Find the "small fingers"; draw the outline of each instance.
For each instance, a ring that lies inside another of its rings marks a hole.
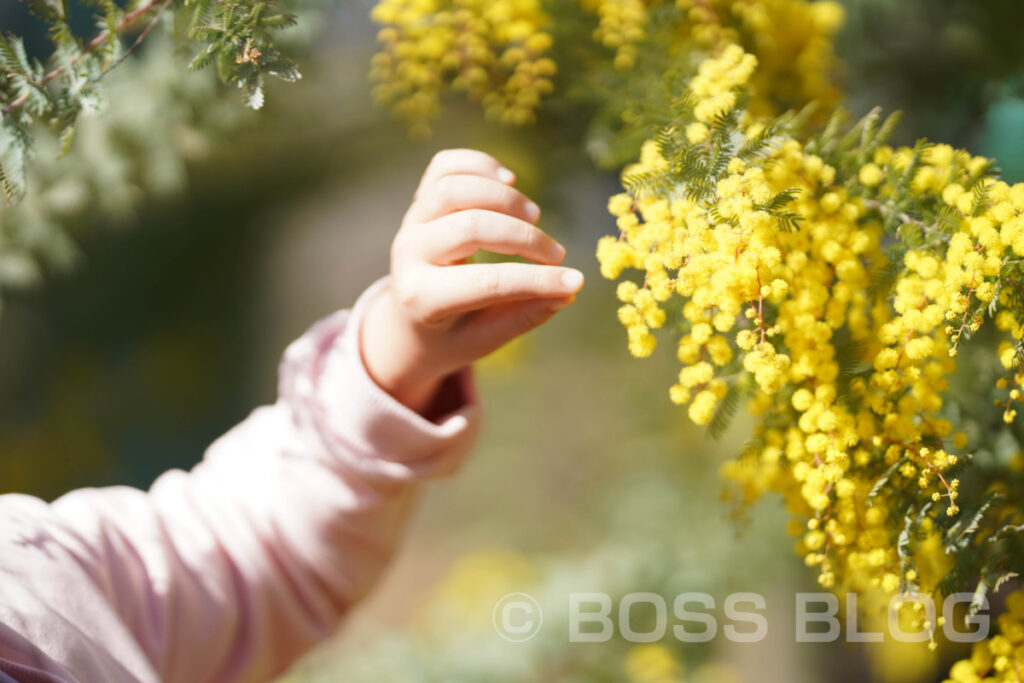
[[[427,222],[458,211],[475,208],[498,212],[532,223],[536,222],[540,215],[539,207],[519,191],[495,179],[465,174],[455,174],[444,176],[421,188],[410,210],[412,217],[419,222]]]
[[[553,299],[532,299],[501,304],[475,314],[457,333],[453,343],[457,345],[459,353],[469,358],[479,358],[496,350],[516,337],[526,333],[546,322],[558,311],[574,302],[574,295]]]
[[[483,249],[506,255],[517,255],[544,264],[559,264],[565,256],[565,248],[541,230],[528,222],[498,212],[479,209],[468,209],[447,215],[430,222],[419,225],[412,231],[406,245],[416,256],[436,265],[445,265],[455,263],[472,255],[479,250]]]
[[[493,179],[508,185],[514,184],[515,175],[495,158],[483,152],[470,149],[447,149],[439,152],[434,156],[424,172],[420,185],[421,189],[445,176],[458,174],[477,175]]]
[[[583,276],[580,271],[570,268],[517,263],[456,265],[444,267],[424,266],[416,269],[413,276],[403,277],[395,283],[399,302],[415,320],[428,324],[439,323],[459,315],[496,304],[538,298],[555,299],[574,295],[583,285]]]

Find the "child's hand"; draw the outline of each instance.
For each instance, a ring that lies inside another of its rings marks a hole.
[[[570,304],[583,283],[582,272],[557,266],[566,255],[563,247],[533,225],[541,213],[535,204],[511,186],[515,176],[489,155],[471,150],[446,150],[436,155],[428,166],[391,248],[391,286],[369,304],[361,334],[363,361],[374,380],[391,395],[414,410],[421,411],[432,398],[443,378],[548,320],[558,310]],[[516,263],[466,264],[465,260],[480,249],[522,256],[542,265]]]

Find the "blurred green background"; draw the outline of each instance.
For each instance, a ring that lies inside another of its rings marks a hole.
[[[793,644],[793,594],[817,588],[792,551],[779,501],[764,501],[739,524],[719,497],[718,465],[744,443],[749,426],[739,419],[724,439],[712,442],[666,399],[677,362],[667,348],[644,362],[630,359],[614,311],[612,286],[600,280],[592,254],[597,239],[615,227],[603,206],[618,186],[615,176],[598,173],[580,152],[579,133],[556,124],[521,130],[486,125],[473,108],[454,105],[430,141],[414,142],[370,101],[366,70],[375,32],[367,17],[370,1],[333,5],[316,27],[299,85],[273,84],[264,112],[244,112],[232,93],[215,107],[188,109],[215,88],[208,73],[185,76],[180,57],[156,37],[110,78],[112,108],[127,162],[86,155],[80,173],[119,177],[124,198],[105,197],[99,205],[75,203],[85,190],[69,180],[45,199],[75,222],[77,266],[54,270],[41,284],[6,298],[0,324],[0,489],[52,498],[71,488],[126,483],[145,488],[165,468],[193,466],[211,441],[260,404],[274,400],[276,360],[286,344],[322,315],[349,304],[387,269],[387,249],[421,170],[435,151],[451,146],[480,148],[503,159],[545,211],[541,225],[569,247],[568,261],[589,277],[577,303],[539,331],[481,364],[478,375],[488,420],[479,447],[460,475],[427,489],[396,564],[337,636],[296,666],[287,679],[297,681],[577,681],[940,681],[953,653],[936,658],[921,650]],[[1024,179],[1024,44],[1018,37],[1024,6],[1016,0],[848,0],[848,24],[839,44],[850,107],[859,115],[875,104],[908,112],[899,141],[925,136],[997,157],[1007,179]],[[617,639],[601,645],[565,643],[565,596],[574,591],[677,593],[702,590],[720,599],[733,590],[760,592],[769,600],[769,637],[759,643],[641,647]],[[537,596],[548,615],[545,630],[529,644],[509,644],[494,635],[490,619],[495,599],[518,589]],[[144,68],[182,85],[172,100],[155,104],[147,88],[132,87],[132,69]],[[13,0],[0,0],[0,26],[43,42],[31,17]],[[92,138],[87,121],[77,143],[88,149]]]

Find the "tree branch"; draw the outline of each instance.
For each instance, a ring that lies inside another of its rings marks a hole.
[[[114,30],[105,32],[92,39],[70,63],[71,67],[83,57],[96,49],[105,42],[113,35],[117,35],[130,26],[133,22],[159,5],[164,4],[161,13],[172,0],[150,0],[127,14],[119,21]],[[55,68],[45,75],[39,83],[33,85],[40,89],[66,71],[63,65]],[[1,113],[4,117],[23,104],[28,98],[28,93],[24,93],[4,107]],[[144,32],[148,33],[150,28]]]
[[[904,212],[900,211],[890,204],[872,199],[867,199],[864,204],[870,208],[878,211],[884,215],[894,217],[900,220],[902,223],[915,225],[921,229],[926,238],[932,239],[938,242],[948,242],[948,238],[940,233],[936,234],[936,226],[927,224],[915,218]]]

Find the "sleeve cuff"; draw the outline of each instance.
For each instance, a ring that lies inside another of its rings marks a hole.
[[[463,398],[461,406],[433,422],[402,404],[375,383],[363,364],[359,346],[360,329],[368,303],[389,286],[389,278],[383,278],[368,288],[358,300],[352,310],[339,312],[321,321],[287,350],[282,366],[281,383],[283,398],[302,394],[314,428],[330,456],[371,479],[411,480],[445,475],[457,470],[477,434],[480,415],[471,369],[467,368],[452,378]]]

